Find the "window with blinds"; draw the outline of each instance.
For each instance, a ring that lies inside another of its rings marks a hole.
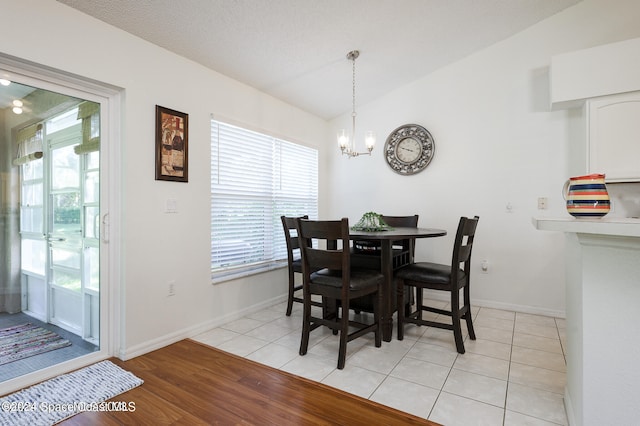
[[[213,282],[221,281],[277,267],[286,259],[286,248],[280,215],[295,216],[307,215],[311,218],[317,218],[318,204],[318,151],[314,149],[211,119],[211,261]]]

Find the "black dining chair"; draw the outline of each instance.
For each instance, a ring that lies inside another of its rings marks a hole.
[[[302,257],[303,273],[303,327],[299,355],[305,355],[308,349],[309,337],[311,331],[321,326],[326,326],[339,333],[338,369],[343,369],[345,365],[347,342],[370,332],[374,332],[376,348],[381,346],[381,287],[384,282],[384,275],[378,270],[351,268],[349,229],[348,219],[329,221],[315,221],[297,218],[296,223]],[[351,300],[374,294],[373,322],[365,323],[349,318]],[[311,310],[311,299],[312,295],[320,295],[324,300],[331,301],[332,310],[324,310],[322,317],[313,316]],[[318,241],[317,248],[313,248],[313,239]]]
[[[296,228],[296,217],[281,216],[281,220],[283,225],[287,251],[288,273],[288,293],[286,313],[287,317],[291,315],[294,302],[303,303],[302,297],[295,296],[295,293],[302,290],[302,283],[296,285],[295,278],[297,272],[302,278],[302,264],[300,252],[299,241]],[[322,302],[312,301],[312,305],[317,306],[322,306]],[[308,219],[308,215],[299,216],[304,219]]]
[[[398,340],[403,340],[404,330],[404,324],[409,323],[434,327],[453,331],[457,352],[461,354],[465,353],[461,328],[461,320],[465,319],[471,340],[477,339],[473,328],[470,300],[470,288],[471,256],[474,239],[479,217],[471,218],[461,217],[459,223],[454,243],[451,265],[447,265],[428,262],[417,262],[399,269],[396,274],[397,292],[397,305],[401,307],[404,303],[405,286],[416,287],[416,310],[407,315],[402,310],[398,310],[398,317],[397,326]],[[423,305],[423,289],[445,291],[450,293],[450,310],[446,310]],[[451,323],[425,320],[421,317],[423,311],[432,312],[451,317]],[[460,299],[460,290],[464,292],[461,306]]]

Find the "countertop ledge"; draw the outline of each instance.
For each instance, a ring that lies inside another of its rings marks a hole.
[[[532,222],[536,229],[546,231],[554,231],[604,235],[632,237],[640,237],[640,219],[636,218],[628,218],[606,217],[595,219],[577,219],[573,217],[564,217],[560,218],[546,217],[533,217]]]

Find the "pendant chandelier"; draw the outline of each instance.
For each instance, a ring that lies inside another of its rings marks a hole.
[[[352,124],[351,135],[348,134],[346,129],[341,129],[338,133],[338,143],[343,155],[347,155],[349,158],[361,155],[370,155],[375,145],[375,134],[371,131],[367,131],[365,135],[365,145],[368,152],[358,152],[355,147],[355,124],[356,120],[355,99],[356,86],[355,85],[355,61],[359,56],[359,50],[354,50],[349,52],[346,56],[348,60],[352,61],[352,76]]]

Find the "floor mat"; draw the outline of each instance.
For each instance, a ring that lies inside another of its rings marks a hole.
[[[52,425],[74,415],[84,411],[125,411],[132,408],[128,404],[121,402],[110,404],[105,401],[129,390],[141,385],[144,381],[109,361],[103,361],[76,371],[56,377],[7,396],[0,398],[0,425],[4,426],[31,425]]]
[[[53,332],[29,323],[10,327],[0,330],[0,365],[4,364],[71,345],[71,343],[57,334]]]

